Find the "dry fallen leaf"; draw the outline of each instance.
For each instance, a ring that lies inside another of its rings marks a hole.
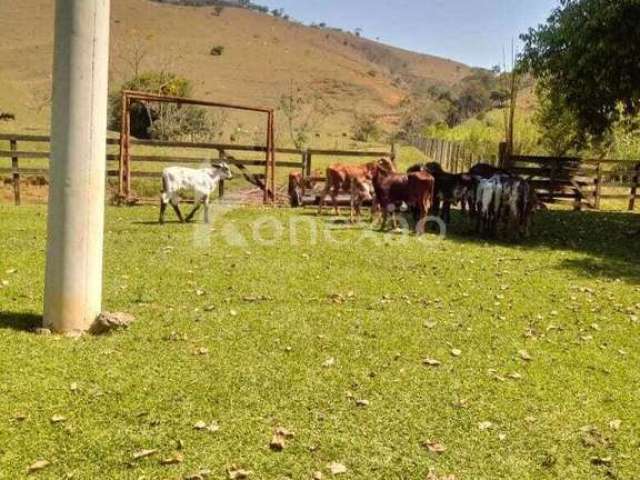
[[[212,476],[210,475],[213,473],[209,470],[200,470],[199,472],[191,474],[188,474],[183,477],[183,480],[203,480],[207,479]]]
[[[290,438],[294,438],[295,437],[295,433],[290,431],[287,429],[283,427],[278,427],[275,432],[275,433],[288,439]]]
[[[356,405],[359,407],[368,407],[370,403],[369,401],[365,399],[361,399],[356,401]]]
[[[270,449],[274,451],[279,451],[277,452],[284,450],[286,446],[285,439],[282,435],[274,434],[271,440],[269,445]]]
[[[50,421],[55,424],[56,423],[60,423],[66,421],[66,419],[64,416],[60,415],[55,415],[51,417]]]
[[[441,365],[441,362],[435,359],[429,358],[427,358],[423,360],[423,364],[426,366],[435,367],[437,367]]]
[[[194,429],[201,431],[202,431],[206,430],[212,433],[214,433],[220,430],[220,428],[217,422],[213,422],[207,425],[204,421],[200,421],[195,424],[194,425]]]
[[[591,464],[595,466],[610,466],[613,462],[611,457],[592,457],[591,460]]]
[[[521,359],[525,361],[529,361],[533,360],[533,359],[529,353],[525,350],[521,350],[518,352]]]
[[[171,457],[166,458],[161,460],[160,463],[162,465],[167,466],[180,464],[184,461],[184,457],[182,453],[177,453]]]
[[[484,421],[479,423],[479,428],[481,431],[485,431],[493,427],[493,423],[489,421]]]
[[[444,445],[436,441],[430,440],[428,440],[423,443],[423,446],[431,452],[431,453],[440,454],[444,453],[447,449]]]
[[[329,465],[329,469],[332,475],[339,475],[344,474],[348,471],[347,470],[346,466],[340,463],[334,462],[333,462]]]
[[[582,435],[581,438],[583,446],[589,448],[608,448],[610,445],[610,439],[603,436],[601,432],[594,426],[589,425],[581,428]]]
[[[312,475],[312,480],[323,480],[323,476],[322,472],[318,471],[314,471]]]
[[[622,422],[621,420],[617,419],[613,420],[612,419],[609,423],[609,426],[611,430],[617,431],[621,428]]]
[[[228,476],[229,480],[239,480],[248,478],[253,472],[235,467],[236,466],[232,466],[228,471]]]
[[[451,355],[455,357],[460,357],[462,355],[462,351],[458,349],[452,349],[451,351]]]
[[[134,452],[132,456],[133,460],[137,460],[149,457],[157,453],[159,451],[156,449],[144,449],[146,450],[142,450],[135,452]]]
[[[286,439],[294,438],[294,433],[283,427],[278,427],[275,431],[273,435],[269,445],[272,451],[281,451],[285,449],[286,445]]]
[[[456,479],[455,475],[451,475],[439,476],[434,470],[430,470],[428,474],[427,475],[426,480],[456,480]]]
[[[332,357],[324,361],[322,365],[324,368],[328,368],[334,366],[336,362],[335,358]]]
[[[44,469],[51,465],[50,461],[44,460],[39,460],[31,464],[27,469],[27,474],[35,473],[36,472]]]

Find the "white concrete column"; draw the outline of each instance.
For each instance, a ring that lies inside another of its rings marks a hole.
[[[58,332],[84,331],[88,329],[101,310],[105,189],[109,35],[110,0],[56,0],[55,17],[55,50],[52,99],[50,187],[48,203],[48,229],[44,316],[44,326]]]

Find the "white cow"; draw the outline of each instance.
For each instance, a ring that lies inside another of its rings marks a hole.
[[[192,220],[195,214],[203,204],[205,208],[204,215],[205,223],[209,223],[209,207],[212,193],[218,188],[220,181],[233,179],[229,165],[223,162],[214,165],[210,168],[196,169],[181,167],[169,167],[164,170],[162,176],[162,188],[160,218],[160,224],[164,223],[164,217],[167,206],[170,202],[180,222],[188,222]],[[193,190],[195,206],[185,220],[179,208],[180,192]]]

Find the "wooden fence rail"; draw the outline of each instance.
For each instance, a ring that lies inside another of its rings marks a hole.
[[[505,166],[512,172],[529,178],[543,200],[551,202],[568,199],[572,201],[576,210],[585,207],[600,210],[602,199],[628,200],[628,210],[633,212],[638,196],[638,186],[640,178],[640,162],[627,160],[595,159],[584,159],[569,157],[555,157],[512,155],[506,161]],[[629,189],[629,193],[604,193],[604,187],[613,187],[621,189]],[[630,182],[624,181],[624,177],[630,177]],[[614,178],[623,179],[615,182]]]
[[[600,210],[602,199],[628,200],[629,212],[635,209],[636,199],[640,197],[638,189],[640,181],[640,162],[627,160],[597,159],[570,157],[560,157],[512,155],[507,158],[504,144],[497,146],[496,151],[501,153],[498,157],[481,158],[472,154],[463,142],[453,142],[439,139],[419,138],[411,138],[408,143],[422,151],[430,160],[440,163],[444,169],[453,173],[467,172],[473,164],[480,162],[503,166],[513,173],[528,178],[542,199],[547,202],[572,201],[576,210],[586,207]],[[623,189],[629,189],[629,193],[608,193],[603,189],[612,187]]]
[[[197,142],[173,142],[130,139],[131,145],[161,148],[172,148],[188,150],[209,150],[216,153],[216,157],[160,155],[130,155],[131,164],[141,163],[190,164],[210,164],[212,160],[223,159],[228,163],[237,167],[248,181],[259,186],[263,180],[261,175],[253,175],[248,172],[247,167],[266,167],[266,159],[237,159],[230,157],[228,153],[267,152],[266,146],[243,145]],[[19,134],[0,134],[0,141],[9,142],[9,150],[0,149],[0,158],[11,158],[11,168],[0,168],[0,174],[11,174],[14,193],[14,201],[17,206],[21,203],[21,177],[31,175],[48,176],[48,168],[25,168],[20,166],[20,159],[50,159],[50,152],[34,149],[18,150],[18,142],[41,144],[49,144],[50,136]],[[299,169],[306,175],[311,175],[313,156],[366,157],[378,157],[394,155],[392,151],[355,151],[320,149],[309,149],[303,150],[288,148],[276,148],[275,153],[300,157],[300,161],[277,161],[276,166],[280,168]],[[107,177],[123,180],[128,183],[125,191],[130,192],[130,178],[160,178],[161,172],[128,171],[124,176],[119,165],[117,170],[107,168]],[[119,154],[107,154],[105,159],[108,167],[110,162],[119,162],[120,158]],[[116,138],[108,138],[106,146],[119,146],[120,140]]]

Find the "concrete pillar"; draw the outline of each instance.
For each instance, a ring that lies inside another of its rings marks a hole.
[[[55,17],[55,51],[52,98],[50,187],[48,205],[48,229],[44,316],[44,326],[58,332],[84,331],[88,329],[101,310],[104,224],[106,131],[108,83],[109,26],[110,0],[56,0]]]

